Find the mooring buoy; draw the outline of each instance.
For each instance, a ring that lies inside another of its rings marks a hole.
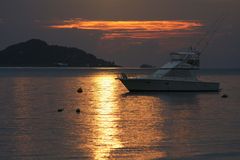
[[[80,109],[78,107],[76,110],[76,113],[80,114],[78,113],[80,113]]]
[[[229,96],[227,94],[223,94],[222,97],[223,98],[227,98]]]
[[[59,109],[56,111],[60,112],[63,112],[64,110],[64,108]]]
[[[76,91],[79,93],[82,93],[83,92],[82,88],[80,88]]]

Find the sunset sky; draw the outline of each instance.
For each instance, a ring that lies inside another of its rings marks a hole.
[[[48,43],[80,48],[101,58],[113,61],[120,65],[129,66],[138,66],[144,63],[160,66],[168,59],[169,52],[185,48],[195,44],[204,36],[207,31],[214,30],[214,25],[219,18],[224,17],[224,21],[222,21],[218,31],[210,43],[208,48],[202,55],[202,67],[221,68],[240,68],[240,62],[240,0],[0,0],[0,49],[3,49],[9,45],[34,38],[38,38],[47,41]]]

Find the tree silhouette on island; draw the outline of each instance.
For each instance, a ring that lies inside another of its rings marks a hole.
[[[54,45],[49,45],[45,42],[41,40],[37,39],[32,39],[25,42],[12,45],[1,51],[0,52],[0,66],[3,67],[55,67],[60,66],[65,67],[69,66],[70,67],[117,67],[117,65],[113,62],[106,61],[102,59],[97,58],[97,57],[82,50],[77,48],[73,48]]]

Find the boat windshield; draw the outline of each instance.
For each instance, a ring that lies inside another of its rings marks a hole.
[[[176,61],[180,61],[184,63],[182,64],[186,64],[192,66],[194,68],[195,68],[199,67],[200,63],[200,55],[199,53],[191,52],[175,52],[170,54],[171,58],[172,63],[173,62]]]

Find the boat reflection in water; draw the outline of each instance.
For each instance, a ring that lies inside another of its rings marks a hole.
[[[201,94],[195,93],[181,93],[177,92],[167,93],[145,92],[141,93],[133,93],[129,92],[121,95],[127,99],[145,99],[144,103],[142,107],[146,109],[146,112],[143,113],[142,117],[146,122],[146,116],[152,121],[147,123],[149,123],[149,127],[145,128],[145,124],[141,126],[144,129],[146,129],[142,134],[147,133],[148,136],[152,136],[149,140],[149,147],[153,147],[153,153],[162,151],[162,157],[156,154],[152,157],[147,157],[147,159],[159,159],[163,158],[178,159],[178,158],[182,159],[191,157],[193,152],[196,152],[196,146],[192,145],[191,143],[199,138],[201,134],[198,127],[193,128],[193,126],[196,126],[198,121],[195,120],[200,113],[201,108],[199,105],[199,99],[198,99]],[[144,142],[144,136],[142,141],[140,138],[138,143]],[[136,104],[132,105],[136,107]],[[136,110],[140,110],[137,107]],[[138,146],[142,146],[139,143]],[[146,160],[146,157],[142,158]],[[207,95],[211,95],[210,93]]]

